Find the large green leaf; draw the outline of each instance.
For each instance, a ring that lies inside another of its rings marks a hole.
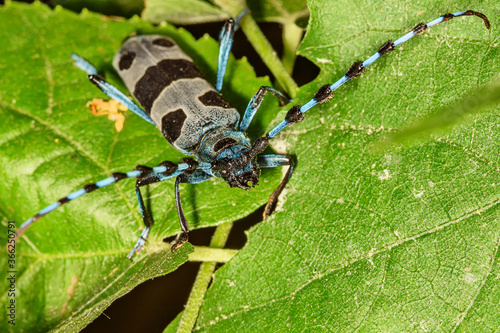
[[[274,147],[297,157],[297,168],[283,195],[285,203],[270,219],[251,229],[246,247],[216,273],[202,308],[196,327],[202,331],[230,332],[234,331],[275,332],[294,331],[383,332],[432,331],[497,332],[500,325],[500,209],[500,175],[498,161],[500,127],[498,106],[488,115],[477,115],[445,136],[414,145],[371,154],[367,151],[381,136],[462,97],[496,77],[500,71],[499,20],[500,5],[495,2],[439,1],[336,1],[317,0],[309,2],[311,16],[308,31],[299,51],[323,69],[316,81],[302,88],[296,100],[299,104],[307,101],[320,86],[340,78],[354,61],[366,59],[389,39],[395,40],[422,21],[427,22],[445,13],[470,9],[482,12],[491,20],[492,28],[489,32],[477,17],[461,17],[432,28],[372,65],[363,76],[339,89],[332,101],[308,112],[304,121],[286,130],[273,141]]]
[[[106,97],[87,81],[84,73],[73,66],[69,53],[75,52],[89,59],[112,82],[125,89],[109,63],[124,38],[131,34],[161,33],[170,35],[186,50],[210,80],[214,81],[218,50],[217,42],[205,36],[196,42],[188,32],[168,26],[156,29],[136,19],[118,22],[99,15],[87,13],[80,15],[59,8],[53,11],[41,4],[29,5],[8,2],[0,11],[2,27],[0,35],[4,43],[0,51],[0,115],[0,213],[2,221],[0,242],[6,244],[7,220],[16,221],[17,226],[44,207],[86,184],[107,177],[111,172],[132,170],[138,163],[153,166],[164,160],[178,161],[184,156],[173,149],[154,127],[132,114],[126,116],[124,131],[117,133],[112,122],[103,117],[93,116],[84,105],[93,97]],[[33,225],[16,244],[16,284],[17,320],[15,328],[2,319],[0,331],[40,332],[55,328],[77,330],[90,322],[115,299],[146,279],[168,273],[185,261],[192,248],[189,244],[174,254],[170,254],[169,245],[162,242],[163,237],[177,233],[179,229],[173,194],[173,181],[168,181],[149,188],[145,193],[156,223],[145,250],[131,263],[125,258],[139,236],[142,223],[137,207],[133,179],[125,181],[87,195],[48,215]],[[186,216],[192,229],[233,221],[247,215],[265,203],[281,177],[281,170],[266,170],[261,177],[261,186],[249,192],[229,188],[223,181],[210,181],[196,186],[186,185],[181,188]],[[266,78],[257,78],[246,61],[229,61],[228,79],[222,94],[241,111],[260,85],[271,85]],[[277,102],[269,98],[264,107],[268,112],[260,114],[252,129],[252,136],[260,135],[268,121],[277,111]],[[6,250],[3,244],[0,248],[1,269],[6,272]],[[4,292],[0,297],[2,308],[10,301]],[[2,290],[8,290],[8,280],[1,279]]]

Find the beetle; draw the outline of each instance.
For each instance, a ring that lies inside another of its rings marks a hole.
[[[250,101],[241,120],[238,111],[222,98],[220,93],[235,30],[247,11],[226,22],[220,34],[220,45],[216,83],[214,87],[206,81],[191,60],[171,38],[158,35],[137,36],[127,39],[115,56],[112,64],[129,90],[142,107],[138,105],[99,75],[95,67],[76,54],[71,54],[76,66],[87,73],[89,80],[111,98],[116,100],[145,120],[158,128],[169,143],[176,149],[189,156],[176,163],[165,161],[154,167],[139,165],[133,170],[125,173],[116,172],[109,177],[75,191],[43,209],[23,223],[17,232],[16,237],[20,236],[37,220],[64,204],[85,194],[127,178],[137,178],[135,189],[139,207],[145,226],[138,240],[128,255],[129,260],[143,248],[154,222],[147,210],[140,189],[141,187],[175,177],[175,199],[181,232],[171,249],[175,250],[188,241],[189,226],[182,209],[179,190],[179,183],[197,184],[214,177],[222,178],[229,186],[248,190],[258,185],[261,168],[288,166],[286,174],[278,187],[271,195],[264,211],[264,220],[272,213],[279,196],[293,172],[293,164],[290,157],[276,154],[261,155],[268,146],[271,139],[288,126],[302,121],[307,111],[316,105],[329,101],[333,96],[333,92],[348,81],[361,75],[366,68],[382,56],[392,52],[397,47],[430,27],[460,16],[476,16],[483,19],[486,29],[491,27],[486,15],[470,10],[443,15],[427,24],[421,23],[395,41],[389,40],[381,46],[377,52],[364,61],[355,62],[337,82],[320,87],[312,99],[303,105],[296,104],[289,109],[283,121],[270,131],[252,143],[245,133],[267,92],[271,93],[283,103],[287,103],[287,97],[271,87],[261,87]]]

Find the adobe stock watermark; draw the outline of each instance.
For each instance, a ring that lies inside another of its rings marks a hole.
[[[480,112],[480,108],[485,107],[483,108],[489,107],[492,105],[496,105],[500,100],[498,96],[498,92],[500,85],[500,80],[498,79],[482,87],[470,95],[466,97],[458,104],[453,108],[451,108],[442,114],[442,119],[445,124],[449,124],[461,121],[466,115]]]
[[[16,261],[15,242],[16,226],[13,221],[9,221],[8,224],[7,231],[8,235],[7,240],[7,253],[8,259],[6,275],[7,279],[9,282],[9,287],[7,291],[7,295],[8,299],[6,308],[7,314],[6,313],[7,322],[12,325],[15,325],[16,317],[16,273],[17,275],[16,266]]]

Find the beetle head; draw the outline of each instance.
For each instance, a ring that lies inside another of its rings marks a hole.
[[[254,158],[250,153],[250,148],[240,145],[234,145],[234,146],[224,149],[217,157],[212,164],[212,171],[219,177],[225,180],[230,187],[238,187],[242,189],[248,190],[258,185],[260,169],[255,156]]]

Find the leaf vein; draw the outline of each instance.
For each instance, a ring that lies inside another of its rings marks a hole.
[[[469,304],[465,310],[461,315],[452,331],[452,332],[456,332],[459,327],[460,326],[474,304],[482,289],[486,283],[487,279],[491,275],[491,271],[494,265],[496,256],[499,248],[500,246],[500,237],[499,237],[496,245],[495,250],[491,257],[490,265],[489,265],[487,273],[485,274],[480,286],[477,290],[476,293]]]

